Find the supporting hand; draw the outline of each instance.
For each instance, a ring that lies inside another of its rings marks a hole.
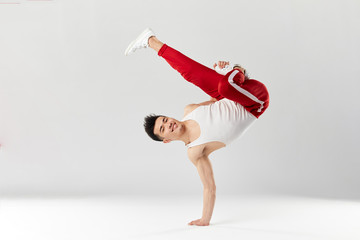
[[[208,226],[209,225],[209,221],[206,221],[201,219],[197,219],[197,220],[192,221],[189,223],[187,224],[190,225],[204,226]]]

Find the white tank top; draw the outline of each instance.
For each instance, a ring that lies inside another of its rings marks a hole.
[[[248,128],[257,118],[250,113],[242,106],[238,103],[224,98],[212,104],[198,107],[183,118],[182,121],[193,120],[199,124],[200,128],[200,137],[187,145],[188,148],[210,142],[216,141],[221,142],[227,145],[244,133]]]

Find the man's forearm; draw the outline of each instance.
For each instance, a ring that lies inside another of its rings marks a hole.
[[[202,220],[209,222],[212,216],[213,211],[215,203],[216,195],[216,190],[214,189],[204,189],[203,194],[203,209]]]

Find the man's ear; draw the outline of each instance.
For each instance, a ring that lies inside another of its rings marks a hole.
[[[163,139],[163,143],[170,143],[172,141],[168,139]]]

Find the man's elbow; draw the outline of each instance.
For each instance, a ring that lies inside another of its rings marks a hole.
[[[214,194],[215,196],[216,192],[216,185],[214,184],[209,185],[204,187],[204,191],[208,192],[206,193]]]

